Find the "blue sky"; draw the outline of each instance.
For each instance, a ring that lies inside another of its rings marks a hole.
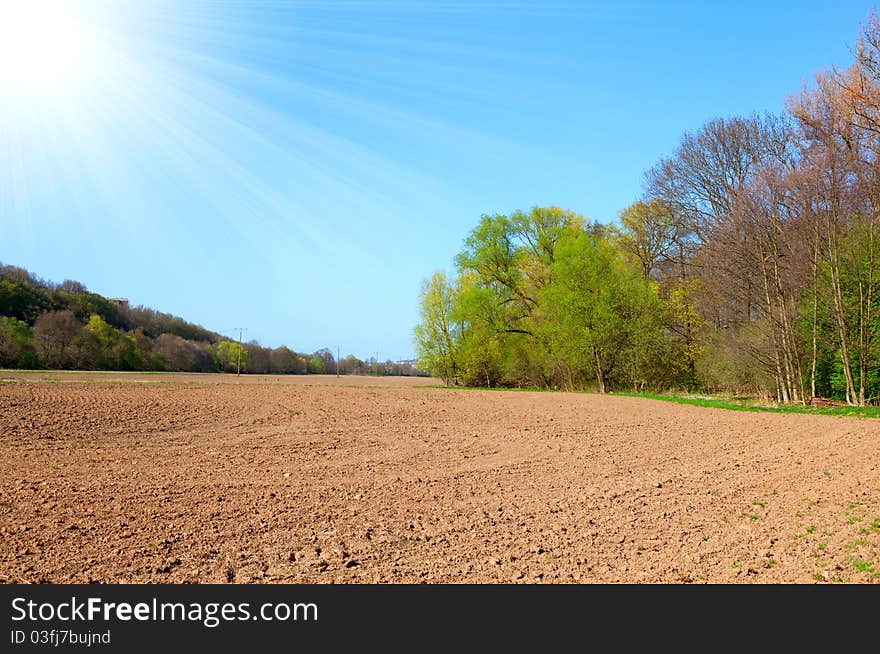
[[[310,352],[322,347],[385,359],[410,358],[419,282],[438,268],[447,268],[480,215],[554,203],[606,223],[640,195],[644,170],[673,150],[680,135],[714,117],[782,109],[786,97],[808,83],[817,69],[848,63],[858,29],[872,7],[869,2],[542,2],[189,2],[45,2],[22,51],[0,57],[0,259],[52,280],[77,279],[97,292],[177,314],[222,333],[244,324],[248,338]],[[29,65],[28,80],[9,68]]]

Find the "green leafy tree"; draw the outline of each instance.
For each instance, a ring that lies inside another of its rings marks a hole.
[[[0,367],[36,368],[40,367],[40,363],[34,352],[31,330],[27,323],[16,318],[5,316],[0,319]]]
[[[419,365],[442,379],[447,386],[457,381],[459,373],[459,344],[460,330],[452,315],[456,292],[444,272],[438,271],[429,279],[423,280],[419,300],[419,309],[420,321],[413,332]]]
[[[92,348],[91,365],[99,369],[128,370],[138,370],[143,368],[144,364],[138,350],[138,339],[132,334],[126,334],[115,328],[107,322],[99,314],[92,314],[85,328],[87,342]]]
[[[637,261],[645,278],[649,278],[656,270],[659,264],[668,261],[677,241],[682,235],[683,229],[670,204],[657,198],[646,201],[636,201],[620,214],[620,228],[618,232],[618,241],[623,251]]]
[[[676,279],[669,282],[666,287],[663,320],[668,332],[672,337],[668,343],[669,349],[666,359],[667,369],[670,374],[669,382],[675,385],[680,385],[690,389],[697,387],[699,383],[697,376],[697,363],[706,349],[696,336],[704,329],[705,323],[697,309],[695,299],[701,287],[699,279]]]
[[[550,341],[570,368],[573,377],[591,375],[595,378],[599,391],[605,393],[613,383],[639,384],[647,382],[649,344],[663,338],[659,317],[661,309],[655,286],[647,282],[639,271],[626,264],[619,250],[607,240],[584,232],[563,240],[559,245],[557,259],[552,270],[553,277],[544,294],[548,319],[544,327]]]
[[[313,354],[308,357],[307,372],[309,374],[323,374],[326,372],[324,359],[317,354]]]
[[[248,350],[234,341],[224,340],[216,346],[216,356],[220,369],[224,372],[230,373],[238,371],[239,356],[240,358],[241,371],[246,371],[248,363]]]
[[[471,272],[459,277],[456,288],[449,290],[448,316],[444,317],[451,326],[448,350],[454,353],[454,362],[457,375],[464,384],[477,386],[484,385],[489,387],[498,385],[505,377],[504,346],[504,336],[496,329],[499,323],[496,299],[491,289],[480,284],[478,276]]]
[[[42,313],[54,308],[51,298],[44,290],[36,287],[23,280],[10,277],[0,277],[0,315],[17,318],[26,322],[31,323]]]
[[[549,346],[540,327],[544,319],[540,305],[541,290],[551,281],[551,269],[557,257],[557,246],[567,235],[585,230],[584,220],[578,214],[556,207],[536,207],[527,212],[517,211],[510,215],[484,215],[466,240],[462,251],[456,259],[462,287],[455,318],[462,324],[462,371],[469,384],[479,380],[490,385],[548,385],[552,378],[552,358]]]
[[[94,356],[93,365],[100,369],[115,369],[117,363],[116,350],[120,340],[120,333],[97,314],[91,314],[84,330],[89,334],[94,345]]]

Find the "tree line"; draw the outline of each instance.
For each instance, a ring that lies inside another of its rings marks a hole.
[[[175,316],[144,307],[131,308],[89,291],[80,283],[68,280],[58,284],[46,281],[19,267],[0,264],[0,368],[146,371],[237,372],[272,374],[353,374],[398,375],[422,374],[409,362],[362,360],[350,355],[337,361],[330,350],[325,348],[310,354],[297,352],[287,347],[267,348],[254,341],[242,344]]]
[[[455,275],[438,272],[422,284],[415,340],[420,363],[449,384],[612,389],[688,389],[772,397],[784,403],[830,398],[861,406],[880,402],[880,43],[880,21],[873,15],[862,31],[850,66],[818,73],[815,84],[790,97],[784,114],[718,118],[683,136],[674,152],[646,172],[643,197],[624,210],[612,226],[593,223],[570,211],[554,207],[482,217],[455,260]]]

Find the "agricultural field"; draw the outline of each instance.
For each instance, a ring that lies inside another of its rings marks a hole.
[[[473,583],[708,582],[712,583],[823,582],[880,582],[880,419],[729,411],[630,397],[581,394],[445,389],[423,378],[166,374],[0,372],[0,582]]]

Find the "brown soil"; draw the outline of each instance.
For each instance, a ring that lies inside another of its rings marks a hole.
[[[880,420],[734,412],[630,398],[578,394],[471,391],[419,387],[425,379],[189,375],[3,374],[0,386],[0,580],[8,582],[809,582],[816,580],[878,582],[880,569]]]

